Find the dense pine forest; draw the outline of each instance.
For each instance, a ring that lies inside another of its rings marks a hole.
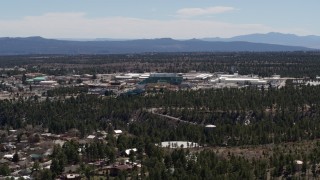
[[[237,71],[241,74],[256,74],[264,77],[276,74],[288,77],[309,77],[313,78],[320,73],[320,52],[294,52],[254,53],[247,52],[231,53],[220,53],[151,53],[141,54],[119,55],[78,55],[72,56],[58,55],[51,55],[17,56],[1,56],[0,60],[2,67],[13,67],[11,66],[27,67],[36,72],[42,72],[47,74],[64,75],[73,71],[79,74],[88,73],[105,73],[128,72],[169,72],[182,73],[191,71],[206,72],[233,72]]]
[[[314,158],[318,156],[318,148],[311,151],[306,151],[303,157],[297,152],[288,153],[282,152],[270,154],[263,158],[250,161],[242,157],[237,157],[230,153],[227,157],[218,157],[209,147],[226,146],[230,147],[239,146],[274,144],[274,147],[283,143],[296,142],[307,140],[316,140],[320,138],[319,107],[319,99],[320,87],[316,86],[286,86],[280,89],[263,89],[255,88],[210,90],[167,92],[137,96],[116,98],[91,96],[83,93],[75,97],[48,100],[41,102],[36,99],[19,99],[13,102],[6,100],[0,101],[0,121],[2,129],[12,129],[24,128],[28,125],[37,126],[41,125],[53,133],[64,133],[74,128],[78,129],[83,137],[97,130],[125,129],[131,136],[120,137],[115,144],[109,144],[108,148],[115,146],[121,149],[133,147],[139,147],[141,151],[145,151],[155,144],[164,141],[183,140],[197,142],[208,150],[190,153],[180,149],[169,153],[153,147],[154,152],[149,152],[145,162],[148,169],[150,179],[182,178],[187,177],[210,179],[214,178],[237,179],[237,177],[250,178],[264,177],[268,169],[280,168],[279,163],[283,163],[283,167],[292,164],[295,156],[304,158],[310,165],[320,163]],[[160,113],[172,115],[195,124],[173,122],[148,112],[149,108],[157,108]],[[204,128],[205,124],[215,124],[217,128],[211,129]],[[176,168],[175,173],[167,173],[171,166]],[[281,175],[282,171],[273,173],[274,176]],[[195,156],[196,160],[189,160],[189,156]]]
[[[87,94],[88,89],[81,87],[67,87],[48,90],[45,101],[36,96],[28,98],[18,98],[11,100],[0,100],[0,132],[16,129],[42,128],[51,133],[58,134],[69,133],[77,129],[79,138],[84,138],[94,132],[107,131],[106,142],[93,142],[83,145],[74,140],[68,141],[62,146],[55,146],[51,156],[52,162],[50,169],[39,171],[38,179],[53,179],[63,172],[65,165],[80,164],[79,172],[89,179],[94,176],[88,163],[107,158],[109,163],[114,163],[120,152],[133,147],[137,148],[137,152],[129,157],[129,161],[139,160],[142,166],[140,171],[124,172],[113,178],[106,174],[107,179],[193,179],[303,179],[319,178],[320,148],[320,86],[297,85],[288,80],[286,86],[279,88],[271,87],[255,87],[173,91],[147,92],[143,94],[130,96],[115,96],[111,94],[100,96]],[[60,75],[68,73],[72,70],[83,73],[133,72],[157,71],[164,72],[187,72],[191,70],[215,72],[220,71],[230,72],[235,71],[245,74],[255,73],[264,76],[276,74],[293,77],[309,77],[314,78],[320,73],[320,53],[289,52],[287,53],[224,53],[164,54],[89,56],[75,56],[23,57],[13,56],[0,58],[4,66],[35,67],[32,71]],[[199,148],[161,148],[156,145],[164,141],[185,141],[199,143]],[[0,165],[0,175],[6,174],[7,170],[4,165]],[[116,128],[125,132],[117,137],[113,136]],[[303,161],[302,167],[297,167],[296,160]],[[166,118],[166,116],[174,117],[179,120]],[[1,142],[6,135],[1,133]],[[22,134],[17,136],[17,141],[21,139]],[[206,125],[216,125],[207,129]]]

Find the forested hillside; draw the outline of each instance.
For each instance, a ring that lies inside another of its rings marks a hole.
[[[319,110],[320,100],[319,95],[320,87],[315,86],[296,86],[290,85],[280,89],[261,89],[253,88],[166,92],[142,96],[122,97],[114,98],[108,97],[104,98],[82,94],[66,99],[47,100],[43,102],[34,99],[11,101],[0,101],[0,121],[2,129],[23,128],[29,125],[37,126],[41,125],[53,133],[63,133],[74,128],[78,129],[82,137],[96,130],[107,129],[109,133],[114,129],[122,129],[128,132],[131,136],[124,136],[118,139],[115,145],[121,149],[133,147],[138,147],[143,151],[148,152],[148,157],[144,162],[151,179],[184,178],[189,176],[195,179],[200,176],[205,179],[218,178],[235,179],[239,176],[246,179],[261,177],[265,177],[267,169],[273,169],[273,176],[282,176],[282,170],[276,169],[285,167],[289,174],[294,172],[294,169],[288,170],[295,158],[303,158],[310,166],[320,162],[313,158],[319,153],[317,149],[305,151],[303,156],[299,153],[279,151],[279,155],[274,152],[252,161],[242,157],[237,157],[231,154],[227,157],[221,158],[211,151],[201,151],[189,154],[182,150],[168,152],[155,148],[150,153],[150,146],[163,141],[184,140],[196,142],[205,147],[257,145],[273,144],[278,145],[285,143],[306,140],[317,140],[320,136]],[[172,115],[194,124],[174,122],[150,113],[148,108],[157,108],[160,113]],[[205,124],[214,124],[218,127],[212,129],[205,129]],[[175,170],[173,174],[167,171],[173,166]],[[191,160],[194,155],[197,160]]]
[[[153,95],[111,98],[104,98],[82,94],[67,99],[49,100],[40,103],[35,99],[24,100],[20,99],[15,102],[1,101],[1,125],[13,128],[21,128],[28,124],[47,126],[50,132],[62,133],[76,127],[84,135],[100,128],[107,128],[109,122],[131,131],[138,136],[148,137],[154,141],[173,140],[182,139],[186,140],[199,141],[203,144],[222,145],[224,138],[228,138],[229,145],[261,144],[276,142],[289,142],[304,139],[315,139],[320,137],[318,130],[320,126],[318,122],[320,99],[318,95],[320,91],[320,86],[303,86],[299,87],[287,86],[281,89],[257,89],[253,88],[241,89],[228,89],[169,92]],[[164,114],[168,114],[199,125],[182,124],[178,126],[167,122],[163,124],[163,120],[157,121],[158,117],[148,112],[147,108],[162,108],[158,111]],[[203,125],[212,124],[218,125],[212,132],[205,132]],[[153,128],[161,124],[165,127],[160,129]],[[131,123],[129,127],[125,127],[127,123]],[[153,131],[161,131],[153,134]]]

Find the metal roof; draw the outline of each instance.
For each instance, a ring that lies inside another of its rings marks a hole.
[[[155,74],[150,74],[150,77],[177,77],[177,74],[175,73],[153,73]]]

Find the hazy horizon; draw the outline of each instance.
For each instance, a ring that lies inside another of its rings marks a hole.
[[[194,0],[183,1],[179,0],[173,2],[168,0],[157,1],[159,0],[141,0],[137,1],[123,0],[116,1],[96,0],[89,1],[81,0],[70,0],[66,1],[62,0],[50,1],[46,0],[42,1],[32,0],[26,1],[12,0],[1,2],[0,10],[0,37],[22,37],[39,36],[47,38],[62,39],[92,39],[99,38],[122,39],[149,39],[169,37],[175,39],[185,39],[215,37],[228,38],[241,35],[260,33],[278,32],[288,34],[295,34],[300,36],[307,35],[320,35],[320,25],[314,22],[314,17],[319,17],[320,13],[316,8],[320,6],[320,1],[312,0],[306,2],[295,0],[288,0],[278,1],[274,0],[259,2],[252,0],[247,0],[239,1],[233,0],[227,1],[219,0],[214,2],[207,0],[198,1]]]

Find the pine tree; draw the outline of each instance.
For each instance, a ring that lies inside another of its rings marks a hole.
[[[18,163],[16,162],[19,162],[19,158],[20,160],[18,153],[17,152],[13,155],[12,162]]]

